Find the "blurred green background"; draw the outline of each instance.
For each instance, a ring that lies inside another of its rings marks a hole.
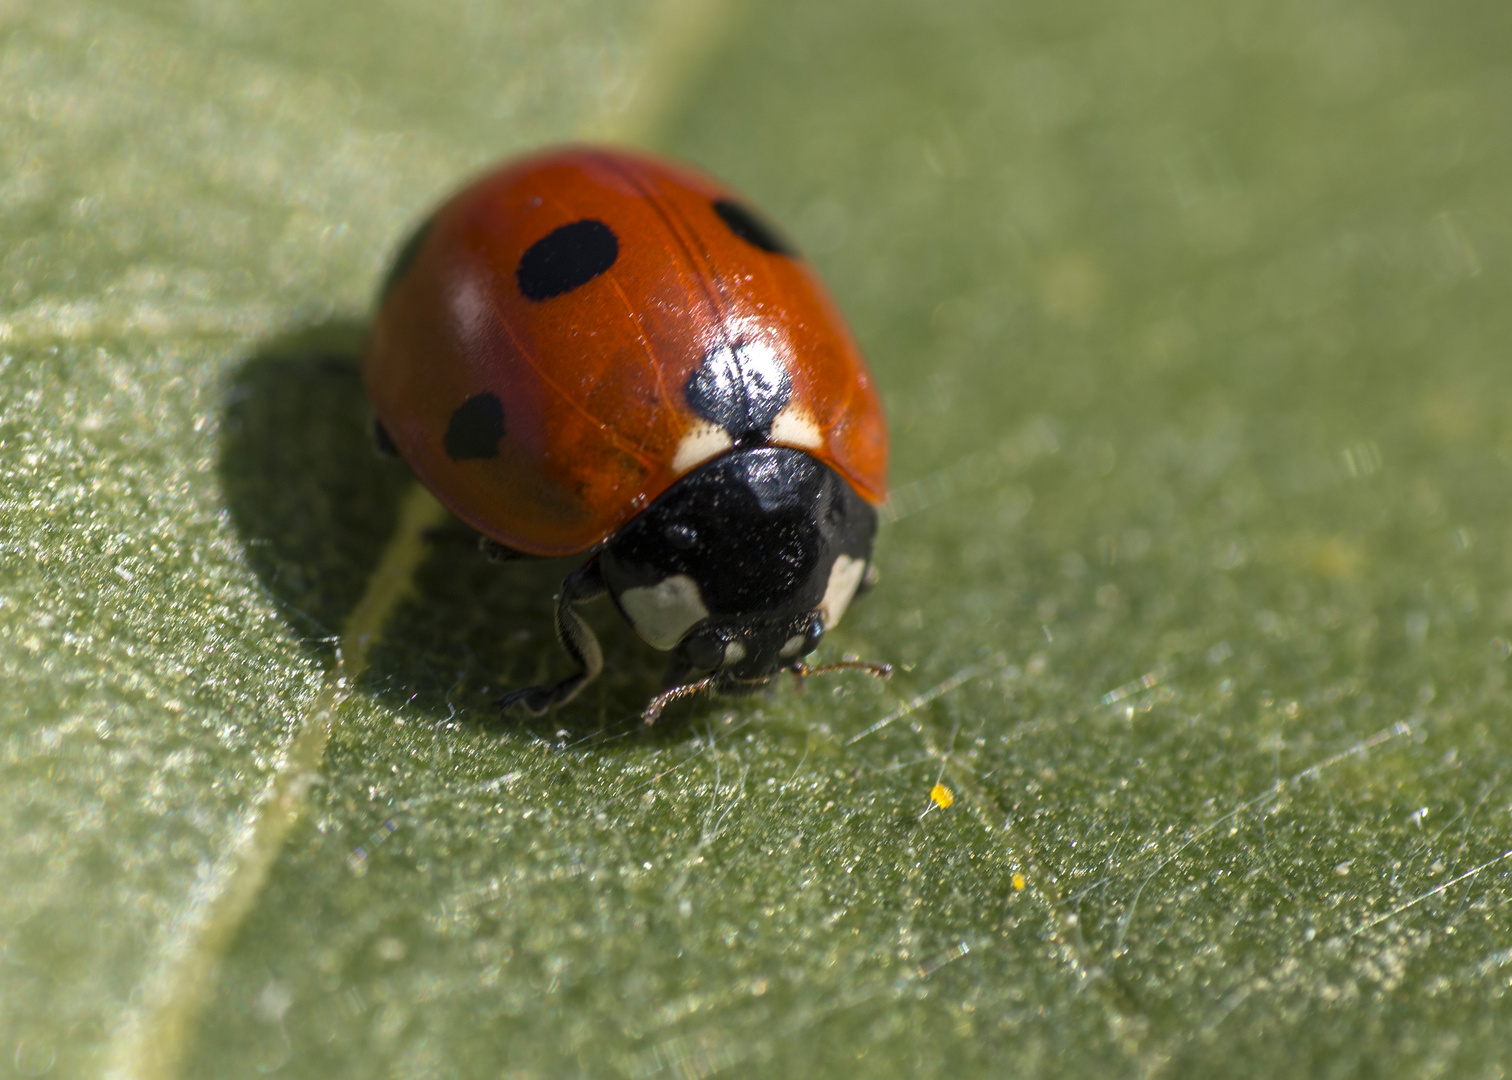
[[[0,21],[0,1071],[22,1076],[911,1076],[1504,1075],[1512,1059],[1512,740],[1506,670],[1512,647],[1512,428],[1506,423],[1512,7],[1488,2],[836,0],[822,4],[348,2],[4,2]],[[453,530],[439,537],[341,714],[309,802],[195,1007],[176,1067],[144,1068],[129,1046],[178,984],[287,742],[334,664],[333,643],[393,529],[406,474],[370,454],[355,366],[374,285],[405,230],[462,178],[499,157],[566,138],[616,136],[689,160],[730,181],[785,226],[830,282],[871,360],[893,421],[895,494],[878,554],[883,582],[825,647],[909,665],[889,685],[845,677],[755,698],[679,705],[649,734],[634,723],[660,663],[603,609],[609,676],[557,716],[499,724],[489,703],[502,689],[561,669],[548,614],[561,564],[494,567]]]

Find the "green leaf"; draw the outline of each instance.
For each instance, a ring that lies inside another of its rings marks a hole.
[[[837,1075],[1471,1075],[1506,1068],[1512,957],[1511,565],[1505,556],[1512,435],[1502,409],[1511,239],[1504,7],[1320,4],[775,2],[731,12],[695,5],[158,3],[2,7],[0,373],[0,1062],[23,1076]],[[459,180],[501,156],[577,136],[646,143],[730,180],[783,226],[831,284],[870,357],[893,423],[894,489],[879,553],[882,580],[825,647],[907,665],[889,684],[842,675],[756,697],[682,702],[647,732],[636,714],[657,683],[658,657],[602,609],[607,674],[578,703],[536,722],[496,719],[499,692],[563,670],[550,628],[551,594],[568,563],[491,565],[369,446],[357,368],[371,293],[410,225]]]

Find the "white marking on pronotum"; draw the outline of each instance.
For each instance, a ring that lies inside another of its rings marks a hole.
[[[676,646],[688,629],[709,615],[696,582],[689,575],[679,574],[668,577],[654,586],[629,588],[619,595],[619,604],[637,631],[646,641],[662,651],[668,651]]]
[[[747,652],[744,644],[738,641],[731,641],[726,646],[724,652],[724,662],[727,664],[734,664],[745,658]]]
[[[785,408],[773,419],[770,430],[770,441],[774,443],[808,449],[820,449],[824,441],[821,431],[810,414],[796,405],[790,405]]]
[[[684,435],[678,446],[672,462],[672,470],[680,475],[732,449],[734,444],[730,434],[723,428],[709,421],[700,421]]]
[[[855,558],[842,554],[837,557],[830,574],[824,598],[819,607],[827,630],[837,625],[857,591],[866,569],[866,558]]]
[[[796,635],[789,638],[780,649],[779,655],[784,658],[792,658],[799,655],[806,640],[805,636],[801,635]]]

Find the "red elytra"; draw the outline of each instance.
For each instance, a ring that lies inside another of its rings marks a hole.
[[[807,262],[782,250],[730,189],[685,168],[621,149],[567,148],[516,161],[475,181],[438,209],[400,258],[381,304],[367,353],[365,379],[371,403],[387,434],[422,481],[459,517],[508,548],[531,555],[560,556],[586,551],[617,531],[685,474],[729,449],[730,440],[689,405],[683,388],[713,350],[738,346],[768,350],[791,379],[791,395],[765,441],[804,450],[834,469],[873,505],[886,498],[887,437],[882,410],[867,367],[838,311]],[[612,247],[609,266],[563,291],[532,300],[521,258],[564,227],[576,227]],[[480,401],[485,439],[457,428]]]

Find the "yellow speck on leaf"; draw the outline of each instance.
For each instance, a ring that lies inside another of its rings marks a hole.
[[[938,783],[930,790],[930,797],[933,802],[942,809],[950,807],[954,801],[953,792],[943,784]]]
[[[1365,554],[1362,546],[1341,536],[1329,538],[1308,538],[1304,543],[1303,559],[1306,565],[1321,576],[1336,580],[1346,580],[1352,578],[1363,563]]]
[[[1014,873],[1011,880],[1014,891],[1021,891],[1026,887],[1027,881],[1025,876],[1021,873]]]

